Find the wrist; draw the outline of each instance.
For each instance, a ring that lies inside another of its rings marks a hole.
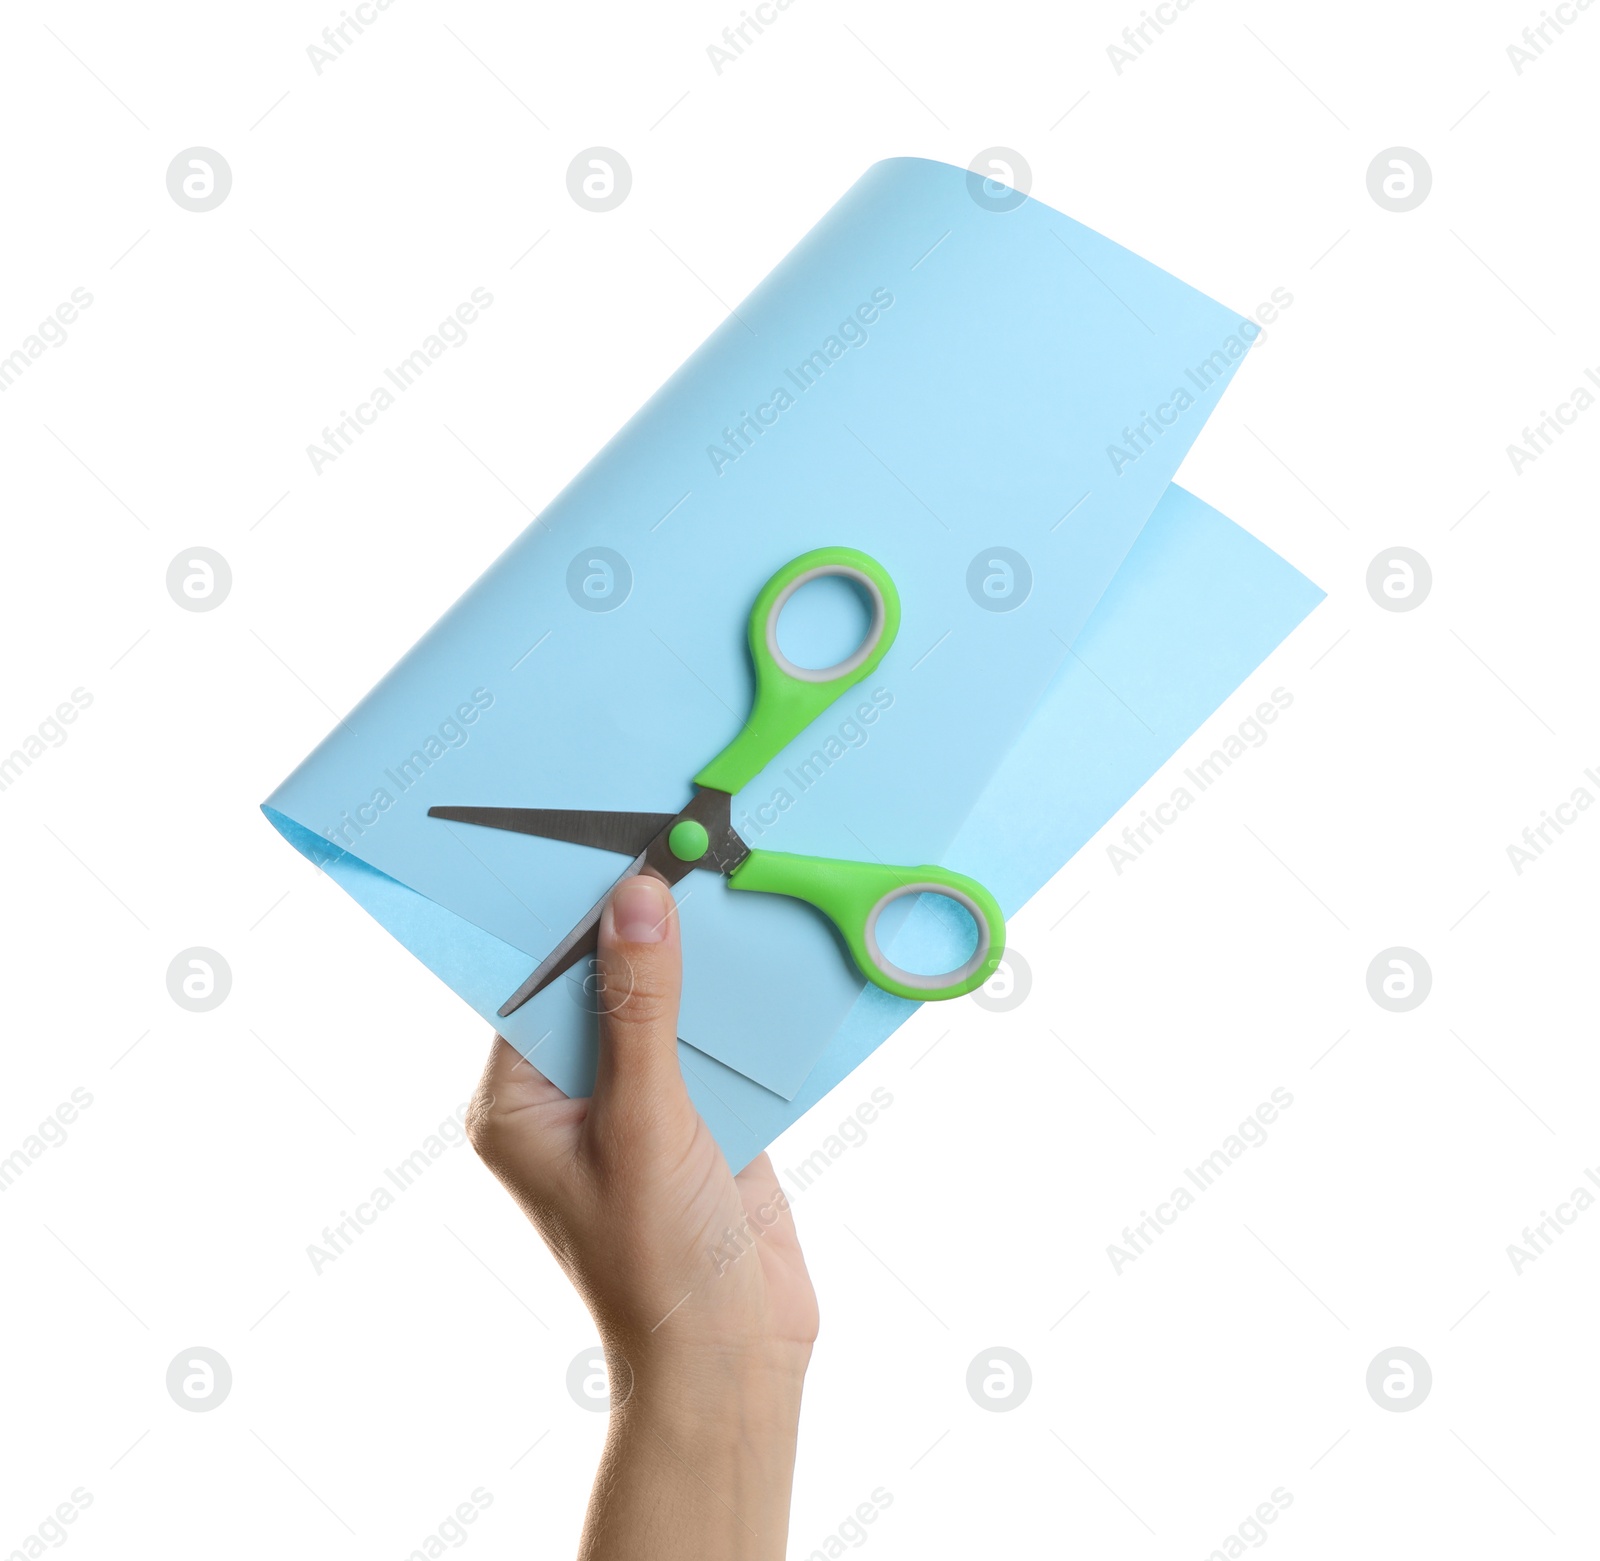
[[[655,1344],[630,1350],[626,1357],[608,1350],[614,1412],[620,1408],[626,1416],[700,1435],[716,1435],[720,1429],[738,1433],[741,1440],[759,1437],[794,1438],[810,1344],[768,1341],[757,1344],[691,1343],[675,1340],[668,1344]]]
[[[613,1395],[607,1450],[601,1481],[611,1493],[611,1505],[592,1509],[582,1555],[588,1561],[637,1556],[637,1548],[612,1545],[612,1505],[620,1506],[624,1477],[633,1499],[647,1499],[650,1524],[661,1535],[654,1561],[783,1561],[805,1361],[794,1346],[755,1350],[687,1350],[676,1344],[672,1350],[636,1351],[632,1362],[610,1354]]]

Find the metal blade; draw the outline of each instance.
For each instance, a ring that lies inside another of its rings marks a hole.
[[[597,948],[599,920],[612,891],[609,887],[606,892],[497,1011],[498,1017],[507,1017],[580,960],[595,953]],[[634,861],[622,876],[634,876],[646,865],[648,846]]]
[[[644,851],[648,844],[678,816],[673,814],[595,810],[449,806],[430,807],[428,817],[551,839],[634,856]]]
[[[729,823],[730,795],[700,786],[691,802],[677,814],[661,816],[661,826],[620,877],[632,876],[647,870],[672,886],[696,868],[730,874],[749,856],[749,848]],[[610,888],[497,1012],[500,1017],[509,1016],[578,961],[597,952],[599,919],[612,892]],[[683,819],[693,819],[706,827],[710,845],[699,862],[685,862],[674,856],[667,842],[672,826]],[[599,817],[643,817],[647,815],[603,815]],[[543,810],[487,810],[537,813]]]

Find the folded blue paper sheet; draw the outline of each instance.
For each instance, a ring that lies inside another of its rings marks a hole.
[[[873,168],[265,804],[269,819],[492,1023],[495,1009],[626,866],[624,859],[581,847],[426,818],[434,804],[675,811],[689,799],[692,776],[742,725],[753,690],[744,626],[757,590],[780,564],[816,546],[848,544],[880,559],[898,584],[904,615],[898,640],[871,679],[822,716],[734,799],[733,821],[748,843],[789,851],[948,866],[987,882],[1009,915],[1043,883],[1321,598],[1315,586],[1170,480],[1257,330],[1167,274],[1034,200],[1001,213],[970,198],[965,170],[903,158]],[[719,876],[696,872],[678,888],[686,958],[681,1055],[696,1100],[732,1163],[742,1165],[915,1009],[864,984],[827,921],[800,901],[731,892]],[[551,986],[498,1027],[569,1094],[589,1088],[595,1025],[578,973]],[[784,614],[783,642],[797,659],[840,626],[827,602]],[[945,935],[934,914],[917,906],[888,940],[902,965]]]

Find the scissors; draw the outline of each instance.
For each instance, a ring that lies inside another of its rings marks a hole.
[[[947,1000],[970,992],[990,979],[1006,946],[1004,918],[992,894],[972,878],[932,865],[904,867],[753,849],[731,826],[731,799],[826,708],[875,670],[894,642],[900,623],[900,601],[893,580],[879,562],[852,548],[826,547],[802,554],[778,570],[759,591],[749,619],[748,643],[756,674],[756,694],[749,718],[739,734],[694,777],[695,795],[678,813],[434,805],[429,817],[584,845],[633,857],[623,877],[649,871],[672,886],[696,869],[721,872],[733,889],[785,895],[810,903],[834,922],[863,976],[889,993],[913,1000]],[[784,607],[799,587],[829,576],[849,579],[864,590],[873,608],[870,627],[858,649],[835,665],[814,670],[796,665],[781,650],[776,629]],[[966,910],[977,927],[977,948],[957,969],[930,975],[904,970],[887,959],[876,936],[880,915],[893,901],[924,893],[948,898]],[[607,892],[577,923],[497,1012],[507,1017],[573,965],[594,953]]]

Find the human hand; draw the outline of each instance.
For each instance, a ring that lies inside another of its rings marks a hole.
[[[591,1099],[568,1099],[498,1035],[466,1122],[473,1146],[527,1214],[575,1285],[596,1322],[607,1357],[613,1404],[611,1436],[585,1533],[584,1556],[677,1556],[680,1550],[662,1542],[661,1506],[677,1514],[683,1556],[782,1556],[801,1382],[818,1328],[817,1307],[786,1198],[765,1154],[735,1177],[687,1094],[678,1060],[676,1030],[681,974],[680,927],[670,889],[652,875],[623,879],[601,916],[598,955],[602,981],[598,1071]]]

